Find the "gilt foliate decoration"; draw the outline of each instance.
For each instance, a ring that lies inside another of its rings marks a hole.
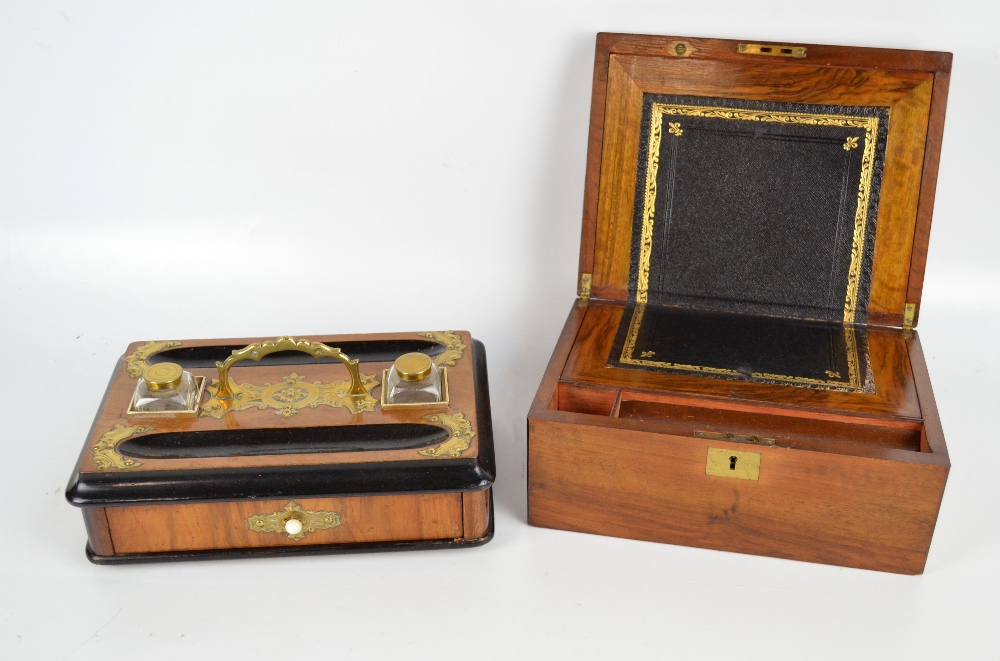
[[[424,415],[423,418],[432,422],[439,422],[452,432],[452,436],[439,446],[419,451],[419,455],[438,458],[455,458],[460,457],[462,453],[470,447],[472,440],[476,434],[472,430],[471,424],[461,412],[451,414],[437,413]]]
[[[254,514],[247,519],[249,530],[262,533],[286,533],[291,541],[299,541],[305,538],[306,534],[319,530],[335,528],[341,524],[341,517],[339,513],[330,511],[318,511],[304,510],[295,501],[291,501],[281,510],[268,514]]]
[[[169,348],[179,347],[183,344],[178,341],[156,341],[149,342],[139,347],[131,354],[124,359],[127,371],[130,377],[137,379],[143,376],[146,368],[149,366],[146,361],[148,357]]]
[[[127,426],[116,424],[110,431],[104,434],[92,448],[94,462],[98,471],[105,471],[113,469],[120,470],[126,470],[139,467],[143,463],[122,456],[117,451],[118,444],[125,439],[136,434],[143,433],[154,430],[154,427],[141,425]]]
[[[467,347],[462,341],[460,336],[452,331],[430,331],[432,332],[420,333],[419,335],[445,345],[445,351],[432,359],[437,366],[454,366],[457,360],[461,359]]]
[[[375,375],[360,375],[364,389],[368,395],[362,399],[350,395],[351,381],[341,380],[326,384],[321,381],[309,382],[295,372],[275,384],[267,383],[260,385],[245,383],[239,385],[229,406],[224,405],[217,399],[218,389],[218,379],[206,388],[211,398],[202,406],[201,415],[220,418],[230,411],[239,411],[255,408],[262,410],[274,409],[277,414],[287,418],[298,413],[299,409],[326,406],[333,408],[345,407],[355,413],[364,411],[372,412],[377,401],[369,392],[378,385]]]

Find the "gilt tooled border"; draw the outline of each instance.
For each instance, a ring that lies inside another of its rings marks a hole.
[[[794,112],[761,111],[732,108],[660,103],[652,103],[651,130],[648,150],[641,239],[637,279],[636,301],[643,304],[648,301],[649,274],[657,189],[656,182],[659,160],[663,116],[667,115],[791,124],[861,128],[865,129],[865,141],[856,209],[851,262],[848,274],[843,320],[847,325],[854,322],[857,309],[868,211],[874,167],[879,118],[842,115]]]
[[[751,373],[751,379],[762,381],[779,382],[833,390],[860,392],[874,392],[874,384],[870,359],[867,353],[861,356],[853,327],[846,324],[843,329],[846,344],[849,376],[847,382],[756,372]],[[639,302],[634,310],[619,362],[631,365],[692,372],[726,377],[745,378],[745,374],[731,369],[673,363],[633,357],[638,335],[642,325],[646,304]],[[863,357],[866,364],[863,382],[860,362]]]

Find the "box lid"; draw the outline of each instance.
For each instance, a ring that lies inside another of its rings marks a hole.
[[[581,296],[682,306],[719,312],[815,319],[853,324],[915,325],[925,265],[951,62],[949,53],[601,33],[597,39],[579,279]]]

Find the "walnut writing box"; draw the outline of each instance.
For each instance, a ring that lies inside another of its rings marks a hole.
[[[950,464],[916,330],[951,62],[947,53],[609,34],[597,38],[579,275],[579,292],[529,413],[528,472],[529,522],[538,526],[903,573],[923,572]]]
[[[482,345],[466,332],[441,332],[319,337],[305,339],[164,341],[131,344],[116,368],[65,495],[70,503],[82,508],[88,534],[87,557],[100,564],[184,559],[468,546],[487,542],[493,535],[491,491],[495,471],[485,354]],[[433,372],[438,386],[433,403],[387,403],[386,375],[408,356],[416,356],[422,377]],[[155,379],[176,374],[175,386],[182,372],[192,387],[190,412],[142,411],[143,387],[159,387]]]

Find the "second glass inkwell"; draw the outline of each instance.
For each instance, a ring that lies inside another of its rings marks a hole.
[[[443,367],[438,367],[428,355],[418,352],[411,352],[403,355],[396,359],[392,367],[384,371],[382,386],[382,408],[431,406],[436,405],[448,405],[447,370]]]

